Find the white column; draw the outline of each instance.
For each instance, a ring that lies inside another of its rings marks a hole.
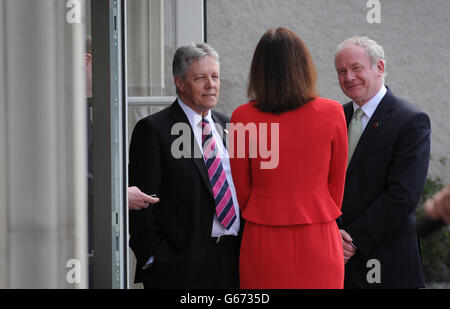
[[[76,19],[84,10],[84,0],[0,0],[0,32],[2,36],[0,43],[0,107],[1,130],[0,137],[0,203],[0,277],[2,288],[75,288],[87,286],[87,215],[86,113],[84,71],[84,18]],[[72,284],[65,278],[68,272],[73,275]],[[70,268],[65,267],[70,260],[81,263],[70,264]],[[82,283],[75,283],[79,277]]]

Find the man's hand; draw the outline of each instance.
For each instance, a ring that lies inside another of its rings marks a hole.
[[[435,220],[441,218],[446,224],[450,224],[450,182],[449,184],[425,202],[424,207],[426,214],[431,218]]]
[[[138,188],[135,186],[128,188],[128,195],[129,209],[135,210],[139,210],[143,208],[148,208],[149,204],[153,204],[159,202],[159,198],[155,197],[152,197],[144,193]]]
[[[356,247],[353,244],[353,240],[349,234],[344,230],[340,229],[340,233],[342,238],[343,249],[344,255],[344,264],[346,264],[350,258],[354,255],[356,251]]]

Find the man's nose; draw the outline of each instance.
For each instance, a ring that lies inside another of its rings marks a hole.
[[[206,85],[205,86],[209,88],[216,86],[216,82],[213,78],[212,76],[208,76],[206,81]]]
[[[345,74],[344,79],[346,81],[350,81],[354,79],[355,75],[353,71],[352,70],[348,70]]]

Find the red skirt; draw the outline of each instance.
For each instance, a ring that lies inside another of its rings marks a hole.
[[[290,226],[272,226],[255,224],[247,221],[245,224],[240,253],[240,287],[246,289],[342,289],[344,280],[344,266],[342,240],[335,220],[329,222],[321,223]]]

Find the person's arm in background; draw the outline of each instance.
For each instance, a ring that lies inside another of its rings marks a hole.
[[[438,192],[425,202],[424,207],[426,214],[431,218],[435,220],[442,219],[446,224],[450,224],[450,183]]]
[[[128,195],[129,209],[134,210],[139,210],[143,208],[147,208],[150,204],[154,204],[159,202],[159,198],[150,196],[142,192],[138,187],[134,186],[128,188]]]

